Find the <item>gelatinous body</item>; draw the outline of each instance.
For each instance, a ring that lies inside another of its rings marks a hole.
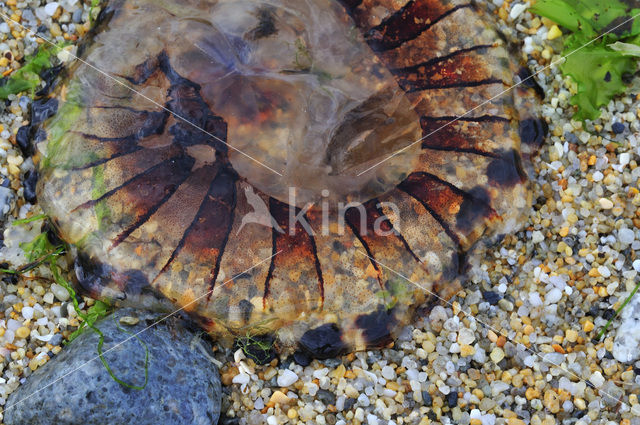
[[[312,354],[322,356],[389,343],[398,327],[409,320],[414,308],[436,294],[445,298],[453,293],[464,256],[479,240],[514,230],[529,204],[524,166],[545,132],[535,115],[534,89],[524,86],[502,93],[518,80],[518,67],[485,16],[469,2],[441,0],[218,0],[130,0],[113,2],[91,43],[60,88],[60,111],[45,124],[46,139],[37,145],[41,153],[39,199],[65,240],[79,247],[79,281],[96,296],[132,299],[149,287],[188,312],[214,335],[276,332],[283,349],[299,344]]]

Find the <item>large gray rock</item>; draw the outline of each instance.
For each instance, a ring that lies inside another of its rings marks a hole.
[[[113,380],[97,356],[98,334],[89,330],[84,332],[58,355],[33,373],[8,399],[5,412],[6,425],[84,424],[88,425],[121,424],[151,425],[216,424],[220,413],[221,385],[216,367],[201,351],[189,348],[195,335],[178,320],[171,318],[161,322],[138,335],[149,348],[148,385],[142,390],[128,389]],[[140,385],[144,382],[144,348],[138,340],[132,338],[104,355],[117,377],[128,383]],[[140,332],[163,316],[131,310],[121,310],[97,324],[105,336],[103,353],[131,336],[117,329],[116,321],[125,316],[137,317],[141,320],[133,326],[119,325],[130,333]]]

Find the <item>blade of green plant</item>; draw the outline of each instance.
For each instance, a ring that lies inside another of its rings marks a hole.
[[[118,378],[113,372],[103,355],[102,348],[104,341],[104,336],[100,330],[96,328],[95,329],[100,335],[100,337],[97,349],[100,359],[110,376],[118,383],[130,389],[139,390],[143,390],[146,386],[148,382],[149,351],[148,347],[144,341],[135,334],[129,332],[120,326],[114,318],[114,321],[117,327],[120,331],[132,336],[142,344],[145,350],[144,377],[144,383],[140,386],[127,383]]]
[[[632,291],[620,307],[616,310],[614,315],[598,333],[596,337],[597,340],[600,340],[607,330],[608,328],[614,320],[629,302],[636,293],[640,287],[640,280],[638,282]]]
[[[44,219],[48,217],[44,214],[40,214],[27,218],[13,221],[13,225],[15,226],[25,224]]]

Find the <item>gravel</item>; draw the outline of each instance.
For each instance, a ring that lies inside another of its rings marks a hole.
[[[637,296],[599,341],[596,336],[635,287],[640,271],[640,213],[640,117],[639,78],[632,81],[633,88],[604,107],[600,119],[585,123],[571,120],[573,83],[548,65],[561,59],[563,33],[554,23],[531,15],[525,2],[497,0],[479,2],[500,18],[499,25],[507,38],[520,44],[522,58],[534,72],[546,95],[543,113],[551,131],[530,173],[534,203],[523,230],[473,256],[463,290],[448,303],[418,317],[391,349],[349,354],[338,359],[314,360],[304,366],[278,357],[264,366],[220,346],[212,353],[222,365],[221,376],[224,388],[222,423],[259,424],[425,424],[433,423],[473,425],[564,424],[640,425],[639,331],[640,309]],[[62,350],[62,342],[79,324],[78,318],[60,291],[45,280],[18,280],[7,275],[0,286],[3,315],[0,319],[0,406],[36,370]],[[7,225],[13,220],[40,212],[24,199],[23,180],[34,164],[23,156],[14,139],[19,127],[28,122],[26,98],[15,96],[0,108],[0,222],[6,222],[1,260],[15,266],[26,263],[17,245],[40,232],[40,222],[22,226]],[[24,25],[58,41],[75,41],[88,31],[89,4],[66,0],[54,8],[53,2],[6,0],[0,7],[3,14],[22,14]],[[0,52],[10,51],[10,59],[0,60],[0,73],[13,72],[39,44],[37,38],[0,22]],[[83,300],[85,309],[93,301]]]

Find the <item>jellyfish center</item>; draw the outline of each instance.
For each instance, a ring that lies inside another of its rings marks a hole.
[[[296,0],[258,1],[220,0],[214,8],[210,25],[195,42],[196,47],[184,61],[186,74],[200,73],[191,79],[202,83],[202,93],[214,112],[224,118],[228,125],[229,158],[235,170],[261,191],[281,201],[303,205],[328,199],[338,202],[363,202],[391,190],[408,175],[418,158],[421,133],[419,118],[389,71],[383,66],[358,32],[340,4],[333,0],[300,1]]]

